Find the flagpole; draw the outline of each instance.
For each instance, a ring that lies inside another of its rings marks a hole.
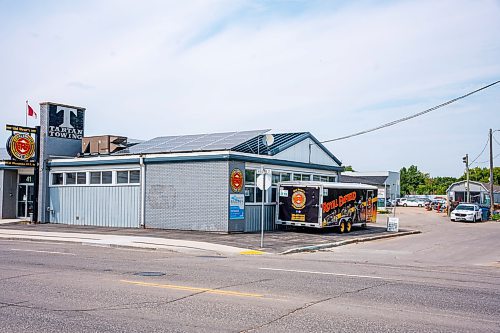
[[[25,126],[27,127],[28,110],[28,100],[26,100],[25,115]]]

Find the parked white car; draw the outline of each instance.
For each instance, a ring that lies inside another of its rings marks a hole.
[[[470,222],[482,221],[482,210],[478,205],[474,204],[459,204],[451,213],[450,217],[451,221],[472,221]]]
[[[404,206],[405,207],[421,207],[425,206],[425,200],[414,198],[409,198],[402,201],[400,201],[400,205]]]

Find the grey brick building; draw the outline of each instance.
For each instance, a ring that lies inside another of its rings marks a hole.
[[[177,229],[228,232],[250,232],[260,230],[260,219],[262,200],[262,193],[256,184],[259,170],[266,169],[271,175],[271,186],[265,195],[265,225],[267,230],[275,229],[276,193],[276,183],[286,180],[309,180],[337,182],[342,169],[341,162],[308,132],[273,134],[273,143],[263,140],[269,131],[265,130],[158,137],[106,155],[85,155],[81,153],[81,136],[72,134],[70,139],[61,137],[60,130],[50,133],[50,117],[67,115],[70,108],[72,122],[79,117],[83,121],[83,109],[54,103],[41,103],[42,148],[43,166],[40,171],[39,210],[39,222],[116,227]],[[27,192],[32,184],[21,182],[32,180],[33,170],[29,168],[13,168],[0,162],[0,179],[2,200],[0,204],[0,211],[2,218],[26,217],[29,213],[29,197],[24,198],[22,184]],[[78,125],[73,129],[68,133],[77,133]],[[57,148],[57,155],[50,152]],[[66,124],[61,120],[59,126]]]

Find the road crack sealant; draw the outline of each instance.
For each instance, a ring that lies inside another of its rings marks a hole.
[[[312,306],[345,296],[345,295],[358,293],[367,290],[392,284],[391,282],[386,282],[350,291],[346,291],[334,296],[319,300],[306,303],[303,305],[290,310],[284,314],[272,320],[252,328],[247,329],[237,332],[240,333],[246,333],[253,332],[273,324],[279,321],[296,313],[306,309]]]

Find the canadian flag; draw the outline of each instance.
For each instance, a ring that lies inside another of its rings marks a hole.
[[[28,116],[32,117],[37,118],[37,114],[29,104],[27,102],[27,112]]]

